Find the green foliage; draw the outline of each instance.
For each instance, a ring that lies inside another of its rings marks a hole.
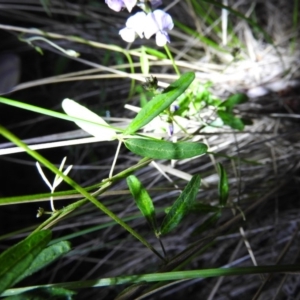
[[[224,107],[227,112],[232,112],[233,109],[236,105],[245,103],[248,101],[248,97],[245,94],[239,93],[232,95],[219,105],[220,109],[222,107]]]
[[[164,53],[156,49],[145,46],[142,47],[145,49],[145,52],[151,55],[160,59],[166,59],[167,57],[168,56]]]
[[[241,118],[235,117],[233,113],[228,112],[224,111],[218,111],[218,116],[220,117],[224,124],[229,126],[234,129],[236,129],[242,131],[244,128],[244,123]]]
[[[218,192],[219,190],[219,203],[221,207],[224,207],[226,205],[229,194],[229,187],[227,174],[223,166],[219,162],[218,167],[220,180],[219,178]]]
[[[202,213],[217,212],[220,210],[219,207],[212,206],[208,204],[203,204],[205,203],[197,202],[199,203],[194,203],[194,204],[191,209],[192,212],[198,213]]]
[[[56,300],[69,300],[73,299],[72,295],[76,294],[75,292],[59,287],[52,287],[48,288],[37,288],[17,295],[6,297],[5,300]]]
[[[195,200],[199,189],[200,183],[200,175],[195,175],[187,185],[173,205],[165,217],[161,225],[160,231],[160,235],[164,235],[168,233],[175,228],[176,228],[185,215],[190,212],[192,206]]]
[[[221,215],[221,209],[219,209],[208,218],[199,226],[195,229],[192,233],[193,236],[198,235],[204,232],[213,227],[213,225],[217,222]]]
[[[51,12],[50,7],[51,3],[50,0],[40,0],[41,4],[42,4],[43,8],[48,15],[49,16],[51,16]]]
[[[166,141],[133,138],[131,139],[127,139],[125,142],[126,147],[132,152],[136,154],[141,156],[146,157],[157,159],[184,159],[193,157],[207,153],[207,147],[204,143],[182,142],[174,143]]]
[[[59,258],[63,255],[69,252],[71,249],[70,243],[66,241],[62,241],[57,243],[56,243],[49,246],[42,250],[34,259],[31,264],[20,277],[18,277],[16,281],[12,284],[14,285],[18,282],[45,267]]]
[[[147,191],[143,186],[136,176],[132,175],[131,175],[126,178],[129,189],[134,198],[136,204],[147,221],[149,225],[154,232],[155,233],[157,233],[157,225],[155,213],[155,209],[153,203],[153,202]]]
[[[219,105],[217,114],[220,117],[224,124],[229,126],[234,129],[240,130],[241,131],[244,129],[245,123],[242,119],[234,116],[233,110],[236,105],[244,103],[248,101],[248,97],[243,94],[239,93],[231,96]]]
[[[193,81],[195,77],[195,74],[191,72],[186,72],[188,73],[183,74],[179,79],[171,84],[164,90],[162,94],[157,95],[153,97],[153,99],[146,104],[132,121],[129,125],[125,131],[125,134],[134,134],[138,130],[147,124],[157,116],[171,105],[190,85]]]
[[[0,256],[0,294],[6,289],[10,287],[13,284],[18,281],[18,278],[22,277],[36,257],[45,247],[49,242],[51,238],[51,230],[44,230],[39,232],[38,232],[31,235],[22,241],[3,252]]]
[[[140,61],[142,73],[145,75],[148,75],[149,74],[149,70],[150,66],[149,65],[149,61],[148,57],[146,53],[146,49],[143,47],[141,47],[141,54]]]

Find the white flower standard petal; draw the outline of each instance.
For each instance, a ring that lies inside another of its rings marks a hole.
[[[120,30],[119,33],[120,34],[122,39],[127,42],[130,43],[134,41],[137,35],[141,38],[143,38],[144,24],[145,24],[146,14],[143,12],[139,12],[134,15],[128,18],[126,22],[126,27]]]
[[[143,12],[139,12],[134,15],[128,18],[128,19],[126,22],[126,27],[132,29],[138,34],[140,38],[143,38],[144,27],[146,19],[146,14]]]
[[[148,13],[147,16],[145,20],[144,33],[145,38],[148,39],[153,35],[157,33],[160,30],[153,14],[154,13]]]
[[[161,22],[160,25],[161,26],[160,29],[161,31],[172,30],[174,26],[174,24],[171,16],[167,13],[161,10],[155,10],[153,13],[155,17],[155,19]]]
[[[147,39],[149,39],[152,35],[156,34],[156,42],[158,46],[163,46],[168,42],[170,42],[169,37],[167,31],[173,29],[174,25],[172,18],[170,15],[161,10],[156,10],[152,13],[149,13],[147,16],[145,26],[144,34]]]

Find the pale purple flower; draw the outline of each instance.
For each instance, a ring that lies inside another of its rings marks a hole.
[[[149,39],[152,35],[156,34],[156,43],[158,46],[162,46],[166,45],[167,42],[170,43],[169,35],[168,35],[167,31],[173,29],[174,25],[173,21],[171,16],[165,12],[161,10],[156,10],[153,12],[148,14],[145,20],[144,31],[145,38]]]
[[[169,137],[171,137],[173,135],[174,131],[174,127],[172,123],[169,123],[167,127],[167,132]]]
[[[170,107],[170,112],[172,113],[176,112],[179,108],[179,105],[175,104],[172,104]]]
[[[151,5],[152,9],[154,9],[162,4],[162,1],[160,0],[151,0],[150,3],[151,1]]]
[[[126,23],[126,27],[120,30],[119,33],[121,35],[122,39],[126,41],[127,42],[133,42],[135,39],[137,34],[140,38],[143,38],[144,26],[146,18],[146,14],[143,12],[139,12],[129,18],[128,19]]]
[[[118,12],[122,10],[121,9],[126,7],[128,9],[129,13],[137,3],[137,0],[105,0],[105,3],[113,10]]]
[[[162,4],[162,1],[160,0],[151,0],[149,1],[138,1],[136,5],[146,12],[148,12],[155,9]]]

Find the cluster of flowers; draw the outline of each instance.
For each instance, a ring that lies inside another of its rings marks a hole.
[[[164,46],[168,43],[170,43],[170,39],[168,34],[168,30],[171,30],[174,26],[174,24],[171,16],[162,10],[157,9],[152,12],[146,2],[150,2],[151,8],[154,8],[161,4],[161,0],[150,0],[146,1],[130,0],[105,0],[105,3],[113,10],[118,12],[125,8],[127,8],[130,13],[133,8],[136,5],[143,9],[145,11],[138,12],[134,15],[128,18],[126,23],[126,27],[120,30],[119,33],[123,40],[130,43],[134,41],[137,36],[148,39],[155,34],[156,36],[156,44],[159,46]]]

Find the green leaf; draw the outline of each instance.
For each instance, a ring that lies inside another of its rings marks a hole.
[[[144,46],[143,46],[147,53],[161,59],[166,59],[168,58],[166,54],[153,48],[148,47]]]
[[[144,139],[133,138],[125,140],[125,146],[132,152],[136,154],[141,156],[146,157],[157,159],[184,159],[193,157],[207,153],[207,146],[202,143],[186,142],[182,142],[174,143],[167,141]]]
[[[152,200],[149,195],[147,191],[143,186],[139,179],[133,175],[131,175],[127,177],[127,184],[130,190],[131,194],[132,194],[137,205],[143,215],[146,219],[151,228],[153,229],[156,234],[157,230],[157,225],[156,221],[155,210]]]
[[[35,258],[31,264],[29,268],[27,268],[25,272],[19,277],[16,280],[13,284],[14,285],[18,282],[36,272],[43,268],[71,250],[70,243],[66,241],[62,241],[60,242],[59,242],[49,246],[41,251]]]
[[[219,202],[222,207],[223,207],[226,205],[229,193],[229,187],[227,174],[224,168],[220,162],[218,165],[219,177],[220,177],[218,186],[219,198]]]
[[[234,129],[240,130],[241,131],[243,130],[245,125],[244,124],[242,120],[242,119],[235,117],[232,113],[223,111],[218,111],[218,116],[222,119],[223,123],[229,126]]]
[[[5,300],[44,300],[48,299],[55,300],[71,300],[73,295],[76,294],[74,291],[71,291],[64,288],[58,287],[52,287],[50,288],[38,288],[16,295],[5,298]]]
[[[50,0],[40,0],[41,4],[42,4],[43,8],[49,17],[53,16],[52,15],[50,9]]]
[[[166,109],[186,90],[193,81],[196,75],[192,72],[188,72],[184,74],[178,79],[174,82],[165,89],[162,94],[157,95],[143,107],[129,125],[125,131],[125,134],[132,134],[147,124],[152,120],[158,115]]]
[[[95,113],[91,111],[85,107],[79,104],[73,100],[67,98],[62,101],[62,106],[67,115],[78,118],[88,121],[93,122],[93,123],[89,123],[80,121],[75,121],[76,124],[85,131],[93,136],[97,137],[102,138],[103,141],[108,141],[116,139],[116,133],[114,129],[110,128],[109,124],[103,119]],[[100,124],[99,126],[94,123]]]
[[[172,206],[171,209],[165,217],[161,225],[160,234],[163,235],[167,234],[177,226],[185,215],[189,212],[196,198],[199,189],[200,183],[200,175],[194,175],[191,180],[184,189],[179,197]]]
[[[236,105],[244,103],[248,101],[248,99],[247,95],[240,93],[238,93],[231,96],[226,100],[220,104],[220,107],[225,107],[227,112],[232,112],[233,109]]]
[[[0,294],[6,289],[11,286],[13,282],[25,272],[35,258],[49,242],[51,238],[51,230],[44,230],[35,233],[3,252],[0,256]]]
[[[211,228],[218,220],[220,218],[221,214],[222,211],[220,209],[216,212],[206,220],[198,227],[192,232],[192,236],[200,234]]]
[[[218,212],[220,210],[219,207],[212,206],[208,204],[200,203],[194,203],[194,204],[191,209],[192,212],[199,213],[203,213]]]
[[[141,53],[140,60],[141,68],[143,75],[148,75],[149,73],[149,62],[148,57],[146,53],[146,50],[142,45],[141,49]]]

